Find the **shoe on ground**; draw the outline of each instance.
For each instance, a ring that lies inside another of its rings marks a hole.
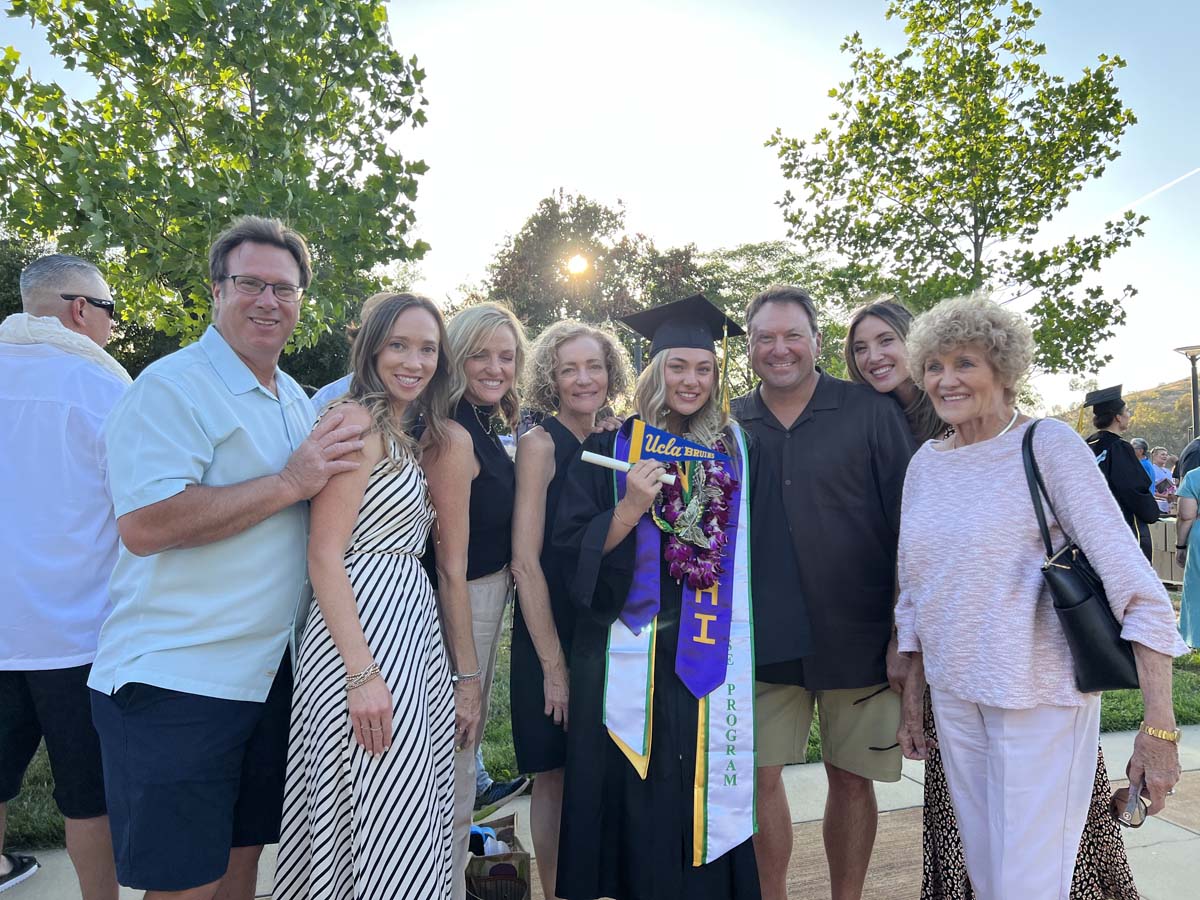
[[[492,783],[486,790],[476,795],[474,806],[476,812],[485,811],[486,815],[490,815],[522,794],[531,785],[531,780],[525,776],[519,776],[511,780]]]
[[[37,860],[31,856],[13,853],[4,853],[3,857],[11,864],[11,870],[6,874],[0,876],[0,893],[24,881],[36,873],[39,867]]]

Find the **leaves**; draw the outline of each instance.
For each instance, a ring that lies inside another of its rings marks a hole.
[[[28,17],[44,29],[52,51],[68,68],[81,67],[96,80],[96,93],[87,100],[68,99],[60,88],[17,72],[19,56],[9,47],[0,63],[0,222],[22,240],[54,240],[62,251],[99,254],[127,318],[191,341],[208,322],[207,245],[233,217],[245,213],[278,216],[306,235],[314,255],[314,280],[293,343],[309,347],[344,314],[344,299],[371,291],[370,271],[375,265],[420,257],[428,245],[406,240],[416,215],[411,207],[425,163],[408,159],[396,147],[401,129],[424,123],[423,71],[392,48],[384,4],[365,0],[297,0],[244,4],[220,0],[57,0],[12,0],[10,15]]]
[[[865,46],[859,33],[848,36],[841,47],[849,58],[850,76],[829,93],[838,106],[830,125],[805,142],[776,133],[766,143],[776,148],[783,174],[801,185],[800,197],[788,191],[781,202],[791,235],[811,246],[879,269],[879,286],[918,311],[950,296],[988,287],[1009,298],[1033,295],[1031,314],[1039,345],[1038,363],[1047,370],[1093,371],[1107,360],[1095,348],[1123,319],[1122,302],[1134,293],[1130,287],[1114,298],[1092,284],[1101,263],[1142,233],[1145,218],[1129,215],[1095,235],[1071,239],[1051,249],[1033,249],[1040,231],[1085,183],[1101,175],[1135,116],[1120,101],[1113,77],[1126,64],[1117,56],[1102,55],[1072,83],[1046,72],[1039,64],[1047,49],[1030,35],[1040,14],[1029,2],[984,0],[892,0],[885,15],[904,21],[908,47],[894,56]]]

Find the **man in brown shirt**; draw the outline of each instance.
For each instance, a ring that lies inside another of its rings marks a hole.
[[[902,674],[892,629],[901,491],[914,443],[900,406],[885,394],[829,376],[815,366],[822,342],[811,297],[800,288],[778,285],[754,297],[746,311],[751,363],[761,385],[733,404],[734,415],[759,443],[764,466],[775,467],[782,487],[781,503],[760,512],[780,534],[787,530],[794,559],[769,563],[790,575],[766,592],[757,583],[754,598],[757,675],[758,834],[755,841],[764,900],[785,900],[792,822],[782,781],[782,766],[803,761],[814,707],[819,707],[823,757],[830,786],[823,829],[833,900],[860,899],[876,832],[877,810],[872,781],[899,781],[902,760],[895,736],[900,717],[899,688]],[[806,611],[814,649],[805,653],[792,639],[797,606]]]

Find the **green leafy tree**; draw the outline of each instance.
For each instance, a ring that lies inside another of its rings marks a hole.
[[[45,30],[52,51],[68,69],[83,68],[96,83],[94,97],[73,100],[55,83],[41,83],[19,70],[19,53],[7,47],[0,67],[0,223],[21,240],[53,240],[61,250],[98,256],[128,319],[188,341],[198,336],[208,320],[207,248],[215,235],[239,213],[278,216],[306,235],[313,249],[315,277],[293,342],[309,347],[372,288],[370,273],[380,263],[419,257],[427,246],[407,240],[422,161],[407,159],[395,146],[399,128],[424,124],[423,70],[392,48],[384,3],[370,0],[271,0],[253,3],[214,0],[12,0],[9,15],[27,17]]]
[[[804,185],[801,198],[787,192],[782,203],[791,233],[809,246],[878,267],[886,291],[919,311],[947,297],[983,288],[1009,299],[1026,298],[1039,347],[1038,364],[1050,371],[1092,372],[1107,360],[1096,348],[1124,318],[1122,303],[1136,292],[1128,285],[1115,297],[1093,282],[1104,261],[1141,234],[1146,218],[1127,212],[1092,235],[1072,236],[1049,248],[1034,247],[1040,229],[1068,204],[1070,197],[1118,156],[1117,144],[1136,117],[1121,103],[1114,78],[1125,63],[1119,57],[1102,55],[1073,82],[1048,73],[1040,63],[1047,50],[1032,34],[1040,12],[1024,0],[891,0],[886,16],[903,21],[908,45],[895,56],[865,46],[858,32],[846,38],[841,48],[850,58],[850,77],[829,92],[837,107],[828,126],[806,141],[775,134],[767,143],[777,149],[783,173]]]
[[[697,253],[692,245],[660,251],[646,235],[624,233],[625,215],[623,207],[612,208],[581,195],[570,194],[560,190],[540,201],[535,211],[516,233],[506,238],[489,268],[483,292],[488,298],[508,303],[533,334],[565,316],[598,323],[695,292],[699,288]],[[581,271],[572,272],[568,264],[577,256],[587,264]]]

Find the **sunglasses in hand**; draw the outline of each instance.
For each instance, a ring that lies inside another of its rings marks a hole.
[[[1139,784],[1118,789],[1110,799],[1110,813],[1114,821],[1125,827],[1132,828],[1137,828],[1144,824],[1147,817],[1148,805],[1142,795],[1143,785]]]

